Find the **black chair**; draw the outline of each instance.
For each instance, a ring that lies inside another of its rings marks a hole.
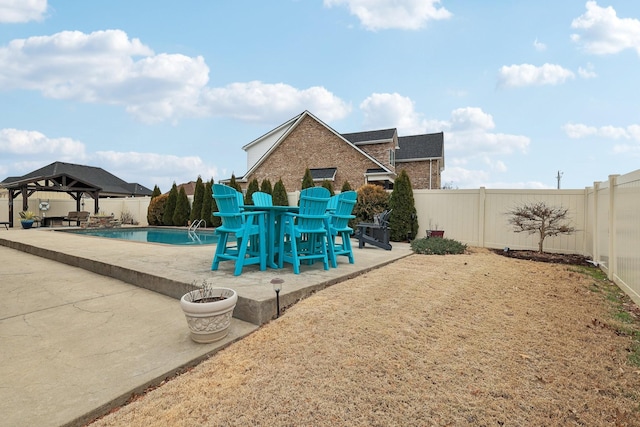
[[[356,225],[358,229],[355,235],[358,239],[358,246],[360,250],[368,243],[374,246],[387,250],[391,250],[392,246],[389,242],[389,218],[392,210],[388,210],[374,216],[374,223],[360,223]]]

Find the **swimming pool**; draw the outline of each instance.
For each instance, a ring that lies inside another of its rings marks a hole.
[[[217,236],[214,231],[204,230],[199,230],[195,232],[181,229],[145,227],[139,228],[119,228],[103,229],[59,230],[65,232],[77,234],[139,242],[149,242],[173,245],[208,245],[217,243]]]

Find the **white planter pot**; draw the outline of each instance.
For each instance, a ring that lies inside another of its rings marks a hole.
[[[180,302],[191,332],[191,337],[195,342],[202,343],[211,343],[222,339],[227,336],[233,312],[238,298],[235,290],[227,288],[213,288],[210,293],[213,296],[222,296],[227,297],[223,300],[203,303],[193,302],[193,298],[199,297],[199,291],[192,291],[182,296]]]

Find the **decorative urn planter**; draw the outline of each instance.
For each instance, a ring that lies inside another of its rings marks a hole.
[[[200,343],[211,343],[222,339],[228,335],[230,325],[233,312],[237,302],[238,296],[235,290],[227,288],[217,288],[205,286],[201,289],[191,291],[183,295],[180,301],[182,309],[185,315],[190,331],[190,335],[193,341]]]
[[[34,221],[35,220],[28,220],[24,219],[22,220],[21,221],[21,225],[23,229],[28,229],[32,228]]]

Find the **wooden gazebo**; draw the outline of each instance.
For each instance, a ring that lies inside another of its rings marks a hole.
[[[10,177],[1,182],[0,186],[8,190],[9,204],[9,225],[13,228],[14,202],[18,195],[22,195],[22,210],[28,210],[28,198],[37,191],[43,191],[64,192],[70,195],[76,202],[76,210],[81,211],[81,200],[84,193],[94,199],[94,214],[99,213],[99,197],[120,197],[147,196],[151,195],[151,190],[136,183],[130,184],[111,174],[101,168],[60,162],[55,162],[47,166],[20,177]]]

